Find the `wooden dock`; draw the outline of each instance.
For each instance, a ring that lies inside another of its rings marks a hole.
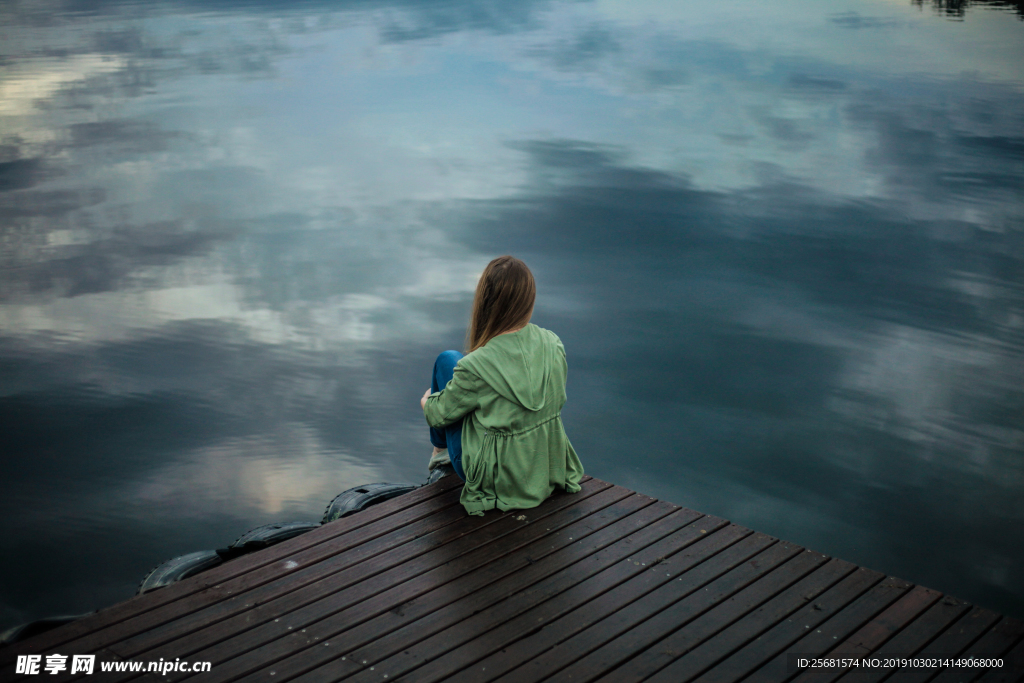
[[[1013,682],[1024,679],[1024,624],[931,590],[589,477],[578,494],[557,493],[536,509],[469,517],[458,503],[460,480],[452,476],[170,586],[129,600],[0,652],[0,680],[169,681],[371,682],[400,681],[459,683],[561,681],[573,682],[826,683],[842,678],[850,683]],[[870,668],[794,670],[787,653],[811,656],[971,656],[1004,658],[1002,669]],[[17,654],[96,654],[94,674],[16,675]],[[101,662],[176,660],[212,662],[209,674],[102,673]]]

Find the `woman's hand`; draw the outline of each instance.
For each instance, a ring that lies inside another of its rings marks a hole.
[[[421,406],[421,409],[425,410],[425,406],[428,398],[432,393],[429,387],[425,392],[421,398],[420,402]]]

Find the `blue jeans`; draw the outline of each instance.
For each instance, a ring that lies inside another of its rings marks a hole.
[[[430,441],[437,448],[447,448],[450,460],[456,474],[464,481],[466,480],[461,461],[462,456],[461,443],[462,419],[441,428],[430,427]],[[435,393],[442,390],[452,378],[455,366],[464,355],[452,349],[441,353],[436,360],[434,365],[431,386],[431,392]]]

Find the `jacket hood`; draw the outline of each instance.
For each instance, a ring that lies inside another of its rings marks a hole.
[[[557,344],[551,339],[554,335],[530,323],[517,332],[497,336],[459,361],[461,365],[489,384],[498,394],[530,411],[538,411],[544,408],[550,384],[554,379],[550,376],[551,369],[557,367]]]

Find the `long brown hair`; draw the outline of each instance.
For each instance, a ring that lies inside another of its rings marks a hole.
[[[483,346],[499,334],[525,326],[531,317],[536,296],[536,285],[533,275],[524,262],[506,254],[493,260],[485,268],[479,280],[474,297],[471,319],[466,338],[466,353],[471,352]]]

